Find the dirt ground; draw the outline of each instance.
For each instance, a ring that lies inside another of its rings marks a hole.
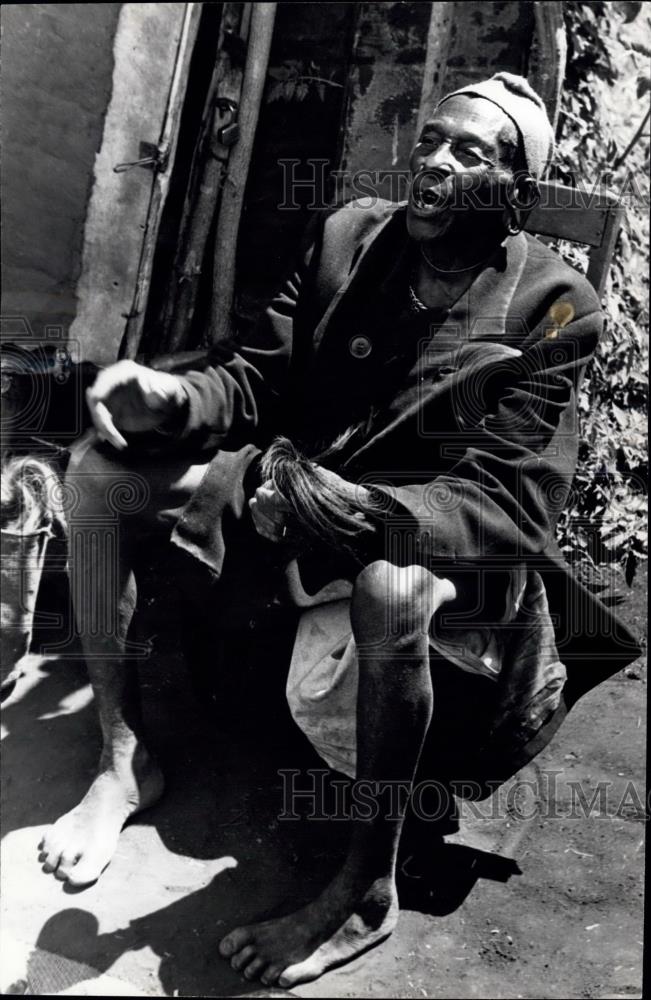
[[[221,996],[252,995],[256,990],[217,956],[216,941],[235,924],[298,906],[327,881],[344,849],[347,825],[337,821],[278,820],[283,804],[278,769],[323,766],[301,739],[269,728],[263,735],[240,728],[220,729],[193,693],[175,648],[160,649],[143,674],[146,713],[153,744],[169,779],[166,797],[125,829],[116,858],[96,885],[75,893],[41,871],[36,849],[42,829],[79,800],[93,771],[98,744],[94,710],[82,663],[74,659],[36,659],[3,710],[2,982],[5,990],[42,994],[62,991],[84,995]],[[487,803],[466,805],[460,833],[449,836],[429,877],[401,879],[401,918],[393,938],[353,963],[293,992],[302,997],[593,998],[641,996],[643,910],[646,670],[641,660],[582,699],[545,752]],[[646,626],[646,572],[621,607],[622,617],[640,637]]]

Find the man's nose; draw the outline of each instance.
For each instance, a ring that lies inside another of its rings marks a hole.
[[[425,168],[447,169],[450,173],[459,167],[452,150],[451,143],[448,141],[443,142],[425,158],[424,164]]]

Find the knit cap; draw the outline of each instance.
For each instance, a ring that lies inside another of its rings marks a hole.
[[[499,72],[487,80],[465,86],[445,96],[439,103],[438,108],[453,96],[464,95],[482,97],[496,105],[511,119],[519,133],[528,171],[535,178],[539,179],[544,173],[552,157],[554,148],[554,133],[543,102],[524,77],[506,72]]]

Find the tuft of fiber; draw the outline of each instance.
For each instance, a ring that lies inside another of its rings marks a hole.
[[[270,481],[273,488],[291,510],[297,528],[306,538],[323,543],[332,548],[352,551],[354,539],[374,530],[368,518],[379,510],[372,502],[365,503],[355,496],[354,487],[347,489],[338,483],[337,479],[300,453],[290,440],[284,437],[277,437],[262,457],[261,468],[263,481]]]
[[[46,522],[63,521],[60,505],[55,499],[58,481],[55,471],[46,463],[31,457],[11,459],[2,469],[2,475],[0,505],[0,525],[3,530],[12,530],[27,534],[40,528]]]

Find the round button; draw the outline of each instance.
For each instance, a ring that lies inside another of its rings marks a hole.
[[[372,347],[371,343],[368,337],[359,335],[351,339],[349,346],[350,352],[353,357],[360,359],[364,359],[371,353]]]

